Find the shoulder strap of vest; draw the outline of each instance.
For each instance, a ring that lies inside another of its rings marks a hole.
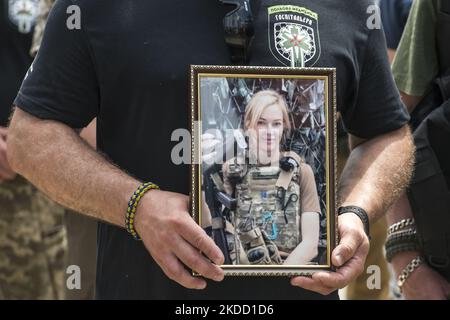
[[[284,152],[284,156],[291,157],[300,165],[303,162],[302,159],[296,152],[292,151],[287,151],[289,152]]]
[[[289,152],[284,152],[283,155],[285,157],[290,157],[294,159],[297,162],[298,166],[293,170],[289,172],[283,171],[282,169],[275,186],[279,187],[284,188],[282,189],[287,190],[288,187],[293,178],[294,174],[300,172],[299,168],[302,162],[303,162],[301,157],[296,153],[292,151],[287,151]]]

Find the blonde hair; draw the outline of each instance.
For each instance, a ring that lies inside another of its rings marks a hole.
[[[288,131],[291,129],[288,113],[288,109],[287,104],[284,98],[280,94],[273,90],[262,90],[253,95],[253,96],[247,105],[246,108],[244,120],[244,127],[246,131],[250,128],[255,128],[265,108],[275,105],[279,106],[282,113],[283,119],[283,125],[285,130]]]

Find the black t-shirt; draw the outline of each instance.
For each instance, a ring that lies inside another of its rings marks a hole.
[[[85,127],[94,117],[98,117],[98,148],[123,169],[144,181],[152,181],[160,185],[162,189],[189,194],[189,165],[173,165],[170,151],[179,141],[171,141],[171,133],[177,128],[189,128],[188,77],[190,64],[226,65],[231,62],[223,35],[222,18],[227,10],[216,0],[164,1],[133,0],[86,0],[74,1],[81,9],[81,30],[69,30],[66,26],[68,0],[59,0],[50,15],[40,51],[25,81],[15,102],[20,108],[40,118],[57,120],[76,128]],[[313,0],[261,0],[252,2],[256,28],[251,65],[274,66],[289,65],[289,60],[277,48],[276,37],[271,34],[276,22],[299,23],[308,28],[310,45],[315,48],[303,56],[306,67],[337,67],[337,101],[348,131],[360,137],[369,138],[399,128],[407,123],[408,116],[401,103],[390,72],[382,30],[368,30],[366,25],[368,1]],[[136,242],[121,228],[101,223],[98,230],[98,255],[97,294],[99,298],[194,298],[277,299],[318,298],[318,295],[291,286],[287,278],[227,278],[221,283],[210,282],[204,291],[187,290],[167,278],[153,260],[141,242]],[[268,6],[289,5],[296,7],[272,9],[269,16]]]
[[[23,78],[32,61],[29,52],[31,44],[33,29],[38,12],[38,4],[39,0],[0,0],[0,126],[6,126],[7,122],[15,96],[16,96]]]

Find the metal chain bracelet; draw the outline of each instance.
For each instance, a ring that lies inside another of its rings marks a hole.
[[[403,219],[400,221],[391,225],[388,230],[388,235],[400,230],[409,226],[415,225],[415,219],[413,218],[409,218],[407,219]]]
[[[421,256],[417,256],[411,261],[401,273],[398,278],[397,285],[401,294],[403,291],[403,286],[410,275],[424,262],[422,257]]]

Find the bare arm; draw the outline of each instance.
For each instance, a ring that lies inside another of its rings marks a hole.
[[[403,295],[406,299],[433,300],[447,300],[450,293],[450,283],[438,273],[425,263],[417,268],[408,278],[403,287]],[[392,224],[406,218],[413,218],[413,213],[406,193],[402,193],[400,199],[391,207],[387,213],[387,217],[389,224]],[[416,257],[423,254],[418,251],[405,251],[395,254],[392,258],[391,265],[396,276],[398,277],[406,266]]]
[[[74,130],[59,122],[38,119],[17,108],[10,124],[8,143],[8,157],[12,167],[55,200],[68,207],[119,226],[124,226],[125,214],[128,201],[140,182],[113,165],[84,142]],[[152,190],[145,195],[139,203],[135,225],[147,249],[168,277],[186,287],[200,289],[207,285],[203,279],[193,277],[184,267],[181,262],[208,278],[218,281],[223,280],[223,271],[199,253],[199,250],[217,264],[222,264],[224,259],[220,250],[201,228],[194,222],[188,211],[188,196],[169,192]]]
[[[99,219],[118,225],[123,227],[128,199],[140,183],[137,179],[132,178],[107,161],[84,142],[75,131],[63,124],[53,121],[44,121],[36,118],[21,110],[16,108],[9,129],[10,133],[8,141],[8,158],[14,170],[21,174],[56,201],[65,206]]]
[[[413,216],[411,208],[405,192],[403,192],[399,198],[389,209],[386,214],[388,223],[392,224],[403,219],[412,218]],[[401,97],[403,102],[407,108],[410,113],[416,106],[420,101],[423,98],[419,96],[412,96],[405,93],[401,91]]]
[[[317,188],[313,171],[310,165],[302,163],[300,167],[299,173],[295,178],[296,183],[299,185],[299,193],[301,196],[300,206],[301,214],[301,230],[302,240],[287,258],[284,264],[289,265],[303,265],[309,263],[318,253],[318,247],[320,228],[320,209],[319,197],[317,192]]]
[[[412,139],[408,126],[367,141],[351,136],[350,141],[352,151],[343,172],[339,187],[339,200],[341,205],[355,205],[364,208],[367,212],[372,222],[376,221],[399,196],[410,180],[413,162],[413,146]],[[369,243],[364,231],[363,224],[357,216],[351,213],[347,213],[340,216],[338,221],[339,227],[340,243],[332,252],[332,263],[339,268],[336,273],[322,272],[315,273],[311,279],[302,277],[293,278],[292,284],[324,294],[328,294],[339,288],[343,288],[362,272],[369,247]]]
[[[284,264],[289,265],[303,265],[309,263],[312,259],[316,257],[318,253],[318,247],[320,227],[320,220],[318,212],[304,212],[301,216],[301,227],[302,241],[291,253],[285,261]]]
[[[414,156],[414,148],[411,134],[409,129],[407,126],[390,133],[382,135],[373,139],[365,141],[350,135],[350,146],[352,151],[343,172],[339,187],[339,201],[342,206],[351,205],[359,206],[365,209],[369,215],[371,222],[375,221],[382,216],[400,195],[410,181],[413,166]]]
[[[412,211],[407,197],[404,191],[399,198],[389,209],[386,214],[388,223],[392,224],[403,219],[409,218],[413,217]],[[423,97],[417,96],[412,96],[405,93],[401,91],[401,97],[403,102],[407,108],[410,114]]]
[[[403,294],[406,299],[430,299],[434,300],[443,299],[447,299],[447,296],[450,291],[450,285],[445,279],[426,264],[422,264],[408,279],[405,284],[403,290]],[[408,198],[406,192],[402,192],[400,197],[388,210],[386,215],[389,226],[403,219],[413,218],[413,212]],[[422,253],[414,250],[406,252],[401,252],[393,256],[391,264],[395,274],[399,276],[403,269],[416,257]],[[411,96],[401,91],[401,97],[409,112],[411,113],[423,97],[418,96]]]

